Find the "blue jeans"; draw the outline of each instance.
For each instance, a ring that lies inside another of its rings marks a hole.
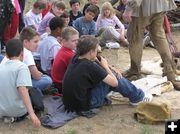
[[[52,79],[48,76],[47,75],[43,75],[40,80],[36,80],[32,79],[32,86],[38,89],[43,96],[42,91],[43,91],[47,89],[52,83]]]
[[[1,53],[0,56],[0,64],[3,59],[4,57]]]
[[[131,82],[124,78],[120,78],[122,79],[118,79],[118,86],[115,88],[110,87],[109,85],[103,82],[99,83],[98,85],[91,90],[91,96],[90,107],[93,108],[102,106],[106,103],[107,99],[106,97],[109,92],[112,91],[118,92],[124,96],[125,97],[129,98],[130,102],[135,103],[136,103],[142,100],[144,96],[144,92],[140,89],[136,88]]]

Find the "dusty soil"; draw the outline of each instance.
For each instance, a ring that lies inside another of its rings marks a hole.
[[[100,112],[94,118],[88,119],[83,117],[79,117],[73,120],[68,122],[67,124],[62,127],[53,130],[42,127],[39,129],[33,128],[31,121],[27,119],[23,122],[11,124],[11,125],[0,122],[0,134],[35,134],[33,133],[42,134],[56,134],[54,133],[63,134],[163,134],[165,130],[164,123],[156,125],[146,125],[138,122],[134,120],[133,115],[135,108],[126,103],[122,104],[118,104],[109,106],[102,107]],[[113,64],[118,68],[122,70],[126,69],[129,63],[129,58],[128,49],[122,47],[118,50],[110,49],[105,49],[102,54],[104,56],[108,59],[109,63]],[[163,95],[154,99],[159,99],[171,102],[172,108],[172,118],[176,119],[180,117],[179,113],[180,111],[180,103],[178,99],[180,96],[180,92],[176,91],[171,91],[173,92],[163,94]],[[143,52],[143,60],[149,60],[155,57],[159,56],[154,48],[145,48]],[[176,41],[179,46],[180,39],[179,38],[180,32],[174,32],[173,34]]]
[[[26,119],[25,121],[19,123],[9,124],[5,124],[0,121],[0,134],[164,134],[165,128],[164,123],[156,125],[146,125],[138,122],[134,120],[133,115],[135,108],[126,103],[120,104],[102,107],[100,112],[93,118],[89,119],[83,117],[79,117],[73,120],[68,122],[67,124],[62,127],[53,130],[42,127],[39,129],[34,128],[30,120]],[[110,64],[112,64],[119,69],[123,71],[128,68],[129,62],[129,56],[128,49],[121,47],[120,49],[116,50],[111,49],[107,49],[103,51],[102,55],[107,58]],[[180,92],[176,91],[171,91],[173,92],[163,94],[162,96],[154,99],[160,99],[168,101],[172,104],[172,118],[176,119],[180,117],[179,112],[180,114],[180,103],[178,100],[180,96]],[[151,48],[145,48],[143,52],[143,60],[149,60],[155,57],[159,57],[159,56],[155,49]],[[180,30],[173,33],[175,41],[176,41],[178,46],[180,46]]]

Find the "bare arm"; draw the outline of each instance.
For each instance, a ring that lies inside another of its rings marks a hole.
[[[18,91],[23,101],[24,105],[25,105],[28,112],[34,125],[35,125],[35,127],[39,128],[41,124],[38,118],[35,114],[33,110],[33,109],[30,99],[28,91],[29,90],[25,87],[18,87]]]
[[[32,65],[27,67],[29,68],[32,78],[36,80],[42,79],[41,78],[41,77],[43,74],[37,69],[36,65]]]
[[[114,74],[112,73],[111,69],[110,69],[108,64],[106,60],[106,58],[105,60],[102,56],[101,58],[101,60],[100,62],[97,58],[98,61],[97,62],[105,69],[108,74],[104,79],[103,82],[104,82],[113,87],[117,87],[118,85],[118,81]]]

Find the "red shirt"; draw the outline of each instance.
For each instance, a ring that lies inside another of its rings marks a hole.
[[[69,64],[71,60],[75,54],[71,49],[67,48],[62,46],[58,52],[54,60],[51,72],[52,79],[54,83],[57,83],[62,84],[63,78],[64,80],[64,75]]]
[[[42,10],[42,17],[43,17],[48,13],[51,8],[51,4],[49,3],[47,3],[46,6],[46,8]]]

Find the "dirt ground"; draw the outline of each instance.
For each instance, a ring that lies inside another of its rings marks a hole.
[[[11,124],[5,124],[0,121],[0,134],[57,134],[112,134],[163,134],[165,130],[164,123],[156,125],[146,125],[138,122],[134,120],[133,115],[135,108],[126,103],[122,104],[118,104],[109,106],[102,107],[100,112],[93,118],[89,119],[83,117],[79,117],[73,120],[68,122],[67,124],[62,127],[53,130],[42,127],[39,129],[33,128],[31,121],[27,119],[23,122]],[[109,62],[118,68],[122,70],[127,69],[129,62],[129,56],[127,48],[122,47],[118,50],[110,49],[105,49],[102,54],[102,55],[107,58]],[[180,102],[177,100],[180,96],[180,92],[176,91],[171,91],[173,92],[166,93],[156,99],[163,99],[170,102],[172,105],[172,118],[175,119],[180,118],[180,115],[177,113],[180,113]],[[159,56],[154,48],[145,48],[143,52],[143,60],[149,60],[155,57]],[[178,45],[180,41],[179,34],[180,36],[180,31],[178,31],[173,33],[173,36]]]
[[[135,108],[126,103],[124,104],[120,104],[102,107],[100,112],[93,118],[89,119],[83,117],[79,117],[75,119],[70,121],[62,127],[55,129],[48,129],[43,127],[42,125],[40,129],[34,128],[30,120],[26,119],[25,121],[19,123],[9,124],[5,124],[0,121],[0,134],[164,134],[165,130],[165,126],[164,123],[159,124],[155,125],[147,125],[137,122],[133,117],[133,115]],[[128,68],[129,62],[129,54],[127,48],[122,47],[118,50],[110,49],[105,49],[102,54],[102,55],[108,59],[109,63],[113,65],[122,71]],[[156,99],[163,99],[169,101],[172,105],[172,118],[175,119],[180,118],[180,103],[178,100],[180,97],[180,92],[176,91],[172,91],[172,92],[164,94]],[[159,56],[155,49],[151,48],[145,48],[143,52],[143,60],[149,60],[155,57],[159,57]],[[173,32],[173,36],[178,46],[180,46],[180,31]]]

